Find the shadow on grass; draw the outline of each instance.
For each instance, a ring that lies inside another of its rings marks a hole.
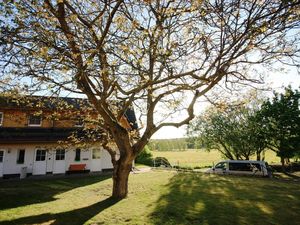
[[[300,179],[300,173],[299,175],[291,173],[292,172],[284,172],[284,174],[288,177],[292,179],[297,179],[295,180]]]
[[[56,200],[54,196],[71,190],[79,187],[83,187],[95,183],[111,178],[112,177],[108,175],[103,176],[94,176],[74,177],[70,177],[56,178],[45,180],[32,180],[10,181],[0,183],[0,210],[12,208],[38,203],[42,203]]]
[[[151,220],[154,224],[248,224],[297,224],[296,221],[300,221],[300,215],[298,215],[300,198],[300,193],[298,184],[289,184],[285,185],[269,179],[248,177],[218,176],[213,176],[197,174],[176,174],[170,181],[166,188],[166,193],[161,196],[157,202],[157,205],[154,211],[150,216]]]
[[[90,219],[102,211],[110,207],[118,202],[119,200],[114,199],[110,197],[102,201],[86,207],[70,211],[54,214],[48,213],[35,216],[32,216],[20,218],[12,221],[6,221],[0,222],[0,225],[13,224],[37,224],[66,225],[70,224],[75,225],[79,225],[83,224]],[[97,224],[102,224],[105,222],[97,222]]]

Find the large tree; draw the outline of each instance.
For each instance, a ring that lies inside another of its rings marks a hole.
[[[300,93],[298,90],[294,90],[290,87],[285,88],[285,92],[280,94],[275,92],[273,98],[268,100],[264,102],[261,108],[257,113],[256,118],[261,121],[262,130],[267,138],[268,142],[268,147],[277,153],[277,155],[281,158],[281,162],[284,170],[285,160],[296,156],[300,151]]]
[[[201,115],[194,120],[188,127],[188,135],[202,144],[206,150],[217,150],[225,157],[233,160],[235,159],[240,160],[242,159],[249,160],[250,156],[256,154],[258,160],[260,160],[262,151],[265,150],[267,143],[265,136],[260,127],[261,123],[256,116],[256,112],[258,105],[253,109],[253,105],[245,104],[245,101],[239,101],[234,104],[221,102],[210,107]]]
[[[112,139],[118,147],[120,156],[111,148],[105,147],[111,154],[114,167],[113,180],[113,197],[124,198],[128,191],[128,177],[133,160],[144,147],[155,132],[166,126],[178,127],[188,123],[194,116],[194,106],[198,98],[206,94],[219,82],[239,83],[254,82],[251,71],[257,69],[256,64],[270,65],[278,59],[283,63],[297,64],[299,21],[299,1],[264,0],[260,1],[221,0],[207,1],[161,0],[154,1],[90,0],[83,1],[75,0],[53,0],[35,1],[15,0],[0,2],[1,83],[4,89],[18,85],[23,92],[50,90],[54,94],[64,94],[68,92],[84,94],[103,119],[103,127],[107,132],[106,139]],[[128,107],[133,105],[143,120],[140,133],[126,129],[120,123],[120,119]],[[170,116],[182,111],[181,117],[175,120]],[[112,101],[119,102],[117,107]]]

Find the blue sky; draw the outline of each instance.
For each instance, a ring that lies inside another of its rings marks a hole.
[[[295,89],[300,87],[300,75],[297,71],[296,68],[288,67],[286,69],[286,73],[274,72],[266,74],[264,87],[269,87],[273,90],[278,92],[282,91],[284,87],[290,85]],[[178,128],[172,127],[166,127],[156,132],[152,137],[152,139],[156,139],[175,138],[180,138],[185,136],[186,132],[185,127]],[[270,92],[266,94],[272,94],[271,90]]]

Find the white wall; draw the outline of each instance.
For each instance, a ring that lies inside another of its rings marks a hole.
[[[3,174],[16,174],[20,173],[22,167],[27,167],[27,172],[32,174],[34,153],[33,146],[27,145],[14,145],[12,146],[1,146],[2,149],[5,149],[6,153],[5,154],[3,166]],[[21,149],[25,149],[25,153],[24,164],[17,164],[17,160],[18,150]]]
[[[40,144],[42,145],[34,144],[12,144],[8,145],[0,145],[0,149],[5,149],[5,154],[3,162],[3,175],[16,174],[20,174],[22,167],[27,167],[27,173],[33,173],[33,167],[35,160],[35,152],[36,148],[44,148],[48,149],[48,151],[45,162],[47,168],[47,172],[52,172],[56,173],[59,171],[63,171],[55,168],[56,164],[55,159],[55,150],[56,146],[52,144]],[[64,164],[60,164],[60,166],[64,165],[66,172],[69,168],[70,164],[86,164],[86,169],[93,171],[100,171],[103,169],[110,169],[113,167],[111,162],[111,158],[109,154],[106,150],[101,149],[101,158],[96,160],[92,158],[92,149],[82,149],[81,154],[80,161],[75,161],[75,149],[66,149],[65,158]],[[19,149],[25,149],[25,155],[24,164],[17,164],[17,157]],[[99,167],[99,163],[101,164]]]
[[[107,150],[102,149],[101,154],[101,161],[102,169],[109,169],[113,168],[112,162],[111,161],[111,157]]]
[[[75,161],[76,150],[74,149],[67,149],[66,152],[66,170],[68,170],[70,164],[86,164],[86,169],[90,170],[91,153],[90,149],[81,149],[80,159],[79,161]]]

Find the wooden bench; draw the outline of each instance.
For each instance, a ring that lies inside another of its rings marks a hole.
[[[70,164],[69,169],[67,172],[67,174],[76,173],[86,173],[90,171],[85,169],[86,168],[86,164]]]

